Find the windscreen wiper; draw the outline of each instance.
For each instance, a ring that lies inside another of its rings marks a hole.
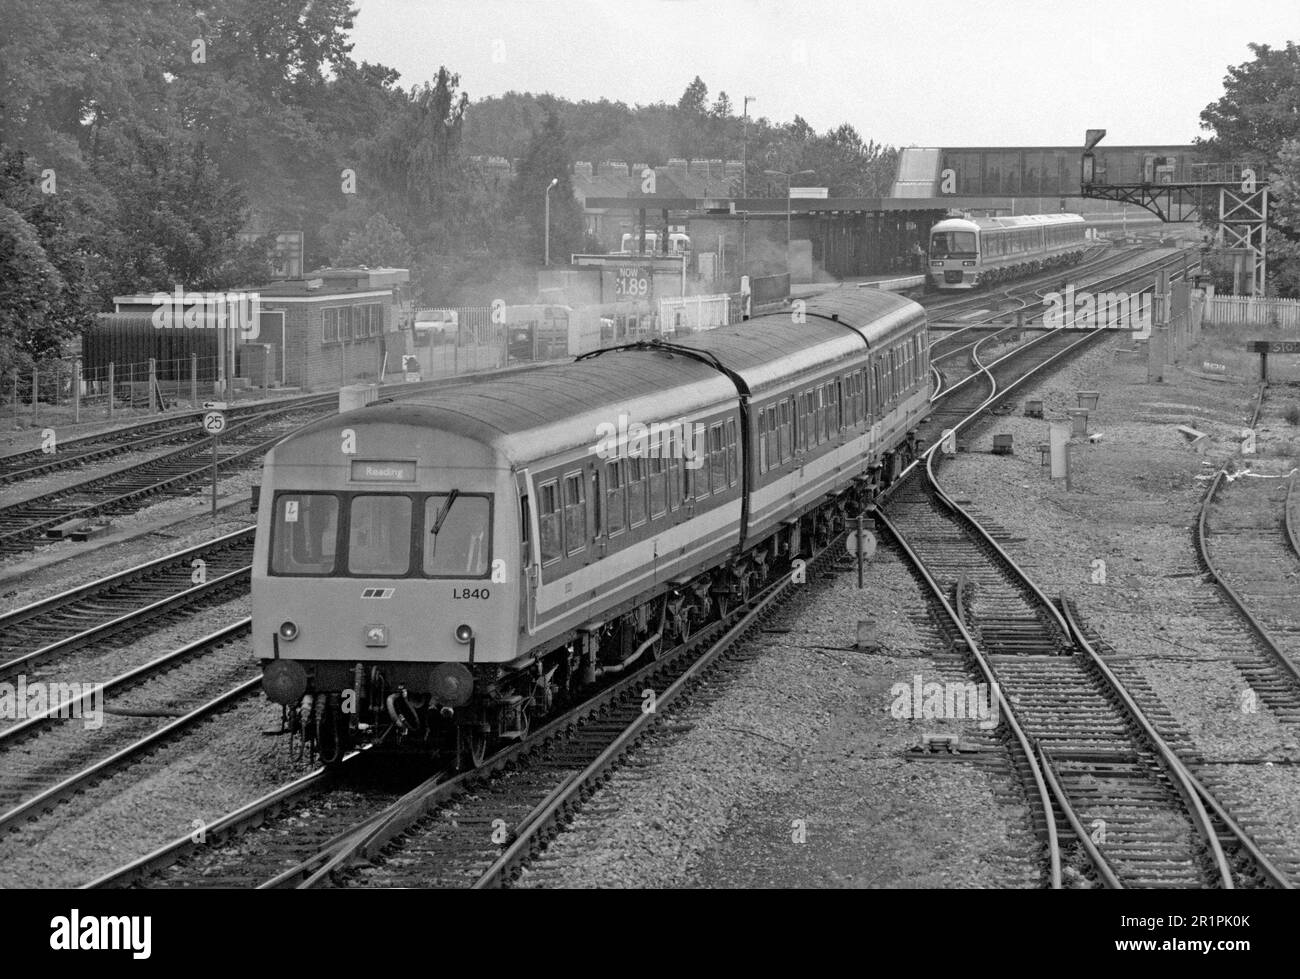
[[[439,512],[431,529],[431,535],[436,537],[446,519],[455,500],[459,496],[460,490],[453,488],[449,493],[445,502]]]

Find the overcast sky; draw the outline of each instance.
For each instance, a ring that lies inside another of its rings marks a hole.
[[[725,90],[739,111],[743,94],[757,97],[750,114],[783,123],[799,113],[819,132],[848,121],[864,137],[895,145],[1076,145],[1090,126],[1108,129],[1108,144],[1185,144],[1200,134],[1198,113],[1221,95],[1226,68],[1250,60],[1249,41],[1280,45],[1300,38],[1296,0],[903,0],[890,3],[844,0],[359,0],[353,57],[397,68],[405,85],[428,80],[441,64],[458,74],[472,100],[509,91],[549,92],[574,100],[607,98],[632,104],[675,103],[696,73],[708,84],[710,101]]]

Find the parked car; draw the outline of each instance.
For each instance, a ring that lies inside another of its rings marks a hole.
[[[416,312],[413,329],[416,346],[454,342],[459,332],[459,319],[457,310],[447,309],[427,309]]]

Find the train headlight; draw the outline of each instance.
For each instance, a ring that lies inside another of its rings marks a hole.
[[[293,660],[275,659],[265,664],[262,682],[263,688],[269,700],[280,705],[290,705],[299,703],[307,690],[307,678],[306,671],[300,663]]]
[[[962,261],[962,265],[966,267],[975,267],[977,263],[974,261]]]
[[[298,626],[292,620],[287,620],[280,625],[278,630],[280,637],[286,641],[293,641],[299,634]]]
[[[467,624],[460,624],[455,631],[455,637],[458,642],[463,644],[467,644],[471,642],[474,636],[473,628]]]

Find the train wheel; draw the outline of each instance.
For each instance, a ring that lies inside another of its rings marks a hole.
[[[525,701],[518,709],[518,729],[520,732],[520,740],[526,738],[531,730],[532,718],[532,707],[529,701]]]
[[[472,725],[458,725],[457,730],[458,751],[461,770],[481,767],[487,757],[488,741],[488,733],[482,730],[478,724]]]

